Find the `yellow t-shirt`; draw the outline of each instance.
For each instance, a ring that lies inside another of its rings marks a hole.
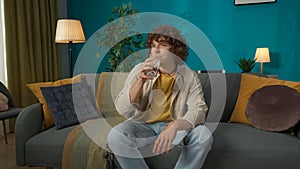
[[[146,121],[147,123],[164,122],[169,122],[173,120],[170,117],[170,103],[171,105],[173,87],[175,82],[175,75],[161,74],[160,75],[157,79],[154,85],[153,97],[150,104],[149,112],[147,112],[151,114],[150,120]]]

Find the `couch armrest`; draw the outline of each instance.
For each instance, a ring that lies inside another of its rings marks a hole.
[[[28,139],[41,132],[42,130],[43,112],[42,107],[40,103],[38,103],[29,106],[23,109],[18,116],[16,121],[15,130],[15,135],[16,155],[16,162],[18,166],[22,166],[26,165],[25,158],[25,145]]]
[[[299,128],[297,128],[294,133],[295,136],[299,138],[300,138],[300,132]]]

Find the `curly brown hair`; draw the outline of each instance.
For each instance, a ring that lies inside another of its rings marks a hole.
[[[168,25],[161,25],[153,30],[152,32],[148,34],[146,42],[146,48],[149,48],[150,50],[152,42],[155,41],[160,42],[161,38],[162,39],[171,46],[170,52],[174,53],[175,55],[179,57],[184,61],[185,61],[187,56],[188,56],[188,48],[185,40],[178,29],[174,27],[172,27]]]

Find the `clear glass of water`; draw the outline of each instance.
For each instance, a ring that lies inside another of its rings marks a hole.
[[[146,76],[156,77],[158,75],[158,71],[160,66],[160,60],[156,59],[153,60],[153,61],[146,65],[147,68],[148,66],[149,70],[146,70],[145,73]]]

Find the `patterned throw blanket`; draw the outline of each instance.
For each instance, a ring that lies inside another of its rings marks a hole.
[[[66,141],[64,148],[62,165],[62,169],[105,169],[107,166],[106,158],[108,158],[106,149],[107,143],[106,138],[107,140],[107,135],[111,127],[109,123],[104,119],[96,119],[94,120],[89,120],[82,124],[77,126],[69,135]]]
[[[69,135],[66,141],[64,148],[62,166],[63,169],[98,169],[113,168],[113,163],[110,159],[110,154],[106,152],[107,142],[107,136],[111,128],[125,120],[124,117],[120,116],[116,110],[113,101],[117,95],[123,87],[124,81],[126,80],[128,73],[104,72],[100,74],[99,80],[95,80],[99,76],[93,74],[84,76],[87,84],[88,84],[89,88],[93,89],[91,93],[95,93],[94,89],[96,89],[95,85],[95,81],[99,82],[97,92],[96,98],[97,104],[103,118],[96,119],[87,121],[75,128]],[[103,156],[107,156],[104,158]]]

